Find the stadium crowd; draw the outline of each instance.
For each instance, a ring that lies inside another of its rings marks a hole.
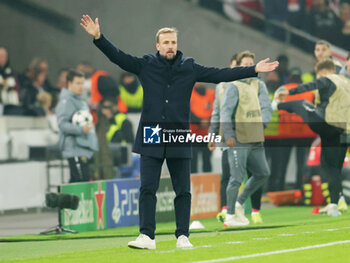
[[[287,37],[286,31],[282,27],[288,25],[306,32],[315,37],[326,40],[334,45],[347,49],[350,43],[350,0],[214,0],[195,0],[199,5],[222,14],[228,18],[236,22],[244,23],[259,30],[263,31],[270,36],[280,40],[285,40]],[[304,50],[311,51],[313,46],[296,36],[292,36],[291,42]],[[257,17],[261,14],[267,19],[263,21]],[[245,9],[255,11],[258,15],[253,15]],[[281,25],[277,27],[273,22]]]

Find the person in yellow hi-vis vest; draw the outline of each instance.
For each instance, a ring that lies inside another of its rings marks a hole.
[[[241,80],[228,83],[223,95],[223,99],[220,114],[220,120],[226,145],[229,147],[228,154],[230,169],[230,177],[227,188],[227,212],[223,226],[232,226],[249,225],[249,220],[245,217],[243,205],[247,198],[253,194],[258,189],[263,186],[269,176],[270,172],[266,159],[265,152],[263,145],[264,137],[264,128],[270,120],[272,113],[272,109],[267,89],[264,82],[256,78]],[[239,54],[237,58],[237,66],[248,66],[254,64],[255,55],[249,51],[244,51]],[[238,196],[239,188],[248,170],[251,176],[246,183],[242,193]]]
[[[119,88],[120,96],[121,100],[125,103],[128,109],[128,112],[141,112],[143,101],[143,88],[137,79],[137,78],[134,74],[127,72],[123,72],[121,75],[120,79]]]
[[[106,134],[107,140],[113,143],[134,143],[133,131],[131,122],[127,119],[127,115],[123,113],[118,112],[117,101],[115,98],[111,97],[111,98],[107,97],[102,100],[101,105],[101,112],[108,118],[110,123],[109,128]]]
[[[346,210],[347,206],[342,196],[341,171],[347,148],[349,144],[350,126],[350,70],[346,71],[346,75],[340,75],[336,74],[334,62],[330,59],[326,59],[316,64],[316,72],[319,78],[309,83],[304,83],[293,89],[287,90],[279,90],[276,94],[275,102],[278,103],[278,109],[296,113],[302,117],[312,130],[320,135],[322,144],[321,147],[321,177],[328,180],[331,203],[319,212],[324,212],[331,216],[338,216],[342,213],[338,210]],[[318,89],[320,99],[320,103],[315,105],[304,100],[291,101],[280,103],[279,102],[284,100],[286,96],[305,92]],[[347,65],[350,65],[350,53],[347,59]]]

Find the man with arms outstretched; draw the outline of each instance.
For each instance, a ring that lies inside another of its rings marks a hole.
[[[171,179],[176,196],[174,200],[176,223],[177,248],[184,248],[193,247],[188,239],[191,205],[190,178],[191,146],[175,147],[169,144],[161,144],[154,146],[143,143],[143,132],[147,122],[160,124],[165,123],[178,123],[177,129],[189,130],[190,100],[193,87],[196,81],[213,83],[226,82],[244,78],[254,77],[260,72],[272,71],[278,66],[278,62],[268,63],[268,58],[260,62],[256,66],[218,69],[211,67],[205,67],[195,63],[193,58],[183,58],[181,52],[177,50],[177,30],[173,28],[163,28],[158,31],[156,37],[156,47],[158,51],[156,55],[149,54],[142,57],[135,57],[125,53],[117,48],[100,33],[99,19],[92,20],[88,15],[83,15],[81,26],[94,38],[94,43],[111,61],[119,66],[124,70],[137,75],[144,89],[143,106],[139,125],[134,145],[133,151],[141,154],[141,184],[139,202],[140,234],[136,240],[128,243],[129,247],[151,249],[156,249],[156,244],[154,238],[155,226],[156,194],[159,184],[161,168],[165,158],[170,172]],[[155,128],[153,132],[159,132]]]

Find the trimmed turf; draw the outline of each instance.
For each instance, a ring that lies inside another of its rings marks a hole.
[[[0,238],[0,261],[11,261],[22,260],[26,262],[157,262],[187,262],[227,258],[310,246],[339,241],[350,240],[350,212],[336,218],[319,215],[310,215],[312,207],[281,207],[263,210],[264,224],[233,228],[225,228],[214,219],[200,220],[206,229],[199,231],[191,231],[191,241],[196,248],[188,250],[175,249],[176,240],[173,235],[175,228],[175,223],[158,223],[157,228],[157,249],[153,251],[145,250],[132,250],[127,247],[127,242],[134,239],[138,233],[138,227],[129,227],[109,229],[103,231],[64,235],[41,236],[37,235],[30,235],[15,237]],[[278,254],[239,259],[239,262],[315,262],[349,262],[348,255],[350,248],[350,243],[324,247]]]

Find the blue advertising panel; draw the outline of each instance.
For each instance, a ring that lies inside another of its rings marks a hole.
[[[106,181],[106,190],[107,198],[106,196],[107,205],[106,210],[107,224],[107,228],[123,226],[139,225],[139,195],[140,181],[137,177],[136,179],[130,179],[110,181]]]

